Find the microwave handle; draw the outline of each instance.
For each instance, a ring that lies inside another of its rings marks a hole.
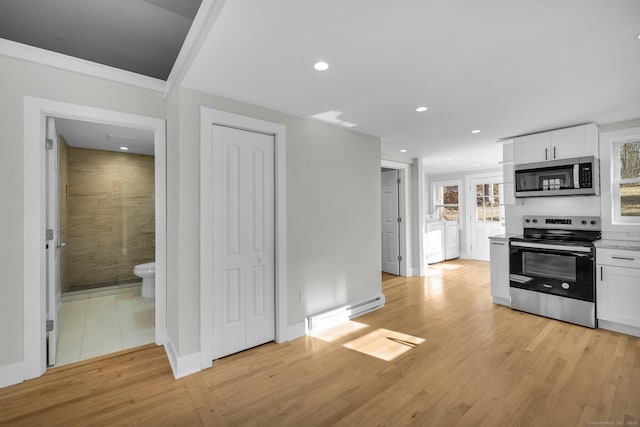
[[[579,164],[574,164],[573,167],[573,180],[575,190],[580,188],[579,171]]]

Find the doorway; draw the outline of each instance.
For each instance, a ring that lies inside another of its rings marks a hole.
[[[287,291],[286,268],[287,257],[286,234],[286,129],[283,125],[202,107],[201,112],[201,142],[200,189],[201,201],[200,230],[201,234],[200,291],[201,340],[200,369],[210,367],[214,359],[234,350],[220,342],[220,330],[229,326],[244,330],[240,337],[243,343],[235,342],[235,351],[265,340],[281,342],[304,335],[305,323],[287,325]],[[252,224],[247,231],[253,230],[254,240],[263,244],[250,247],[248,259],[244,259],[238,244],[242,234],[234,232],[245,223]],[[240,285],[243,272],[247,272],[249,266],[249,283],[255,284],[253,295],[246,306],[242,293],[246,291],[246,285]],[[251,333],[246,334],[247,314],[251,317],[267,319],[265,330],[253,329]],[[231,299],[224,311],[214,309],[220,302],[215,297],[221,288]],[[260,187],[259,191],[249,190],[254,199],[243,203],[238,193],[243,187],[244,179],[248,183],[244,188]],[[241,263],[235,266],[227,265],[219,259],[221,250],[232,254]],[[250,152],[249,163],[244,163],[242,149],[254,145],[263,147]],[[231,221],[221,234],[219,223],[225,215]],[[244,139],[224,148],[227,137]],[[259,278],[272,278],[272,287],[264,285]],[[270,190],[263,186],[265,175],[273,184]],[[270,226],[254,226],[258,220]],[[241,168],[248,168],[249,173],[240,173]],[[223,275],[220,268],[227,268]],[[251,207],[241,210],[242,205]],[[221,266],[215,270],[214,264]],[[271,300],[271,306],[265,304]]]
[[[381,176],[382,190],[381,196],[382,204],[382,233],[381,237],[382,247],[382,271],[389,274],[400,275],[400,263],[401,259],[400,250],[400,226],[401,218],[399,214],[399,192],[400,182],[398,170],[385,168],[382,168]]]
[[[468,192],[467,198],[468,202],[469,228],[468,251],[472,259],[489,261],[490,246],[489,237],[500,234],[504,234],[505,230],[504,219],[504,206],[502,202],[502,174],[483,174],[481,175],[471,175],[466,177]]]
[[[58,159],[50,170],[59,173],[48,174],[49,187],[58,206],[49,206],[47,217],[59,220],[47,227],[54,232],[48,246],[49,259],[58,260],[56,272],[48,274],[48,279],[57,279],[55,297],[59,300],[55,306],[48,306],[48,320],[55,319],[47,341],[49,345],[48,366],[59,366],[155,342],[155,334],[155,173],[154,133],[150,130],[48,116],[47,121],[55,124],[55,132],[48,138],[52,143],[47,155]],[[140,276],[150,276],[144,285]]]
[[[274,136],[257,132],[213,124],[213,193],[218,203],[214,204],[213,217],[213,234],[221,237],[213,240],[213,330],[214,360],[273,340],[275,336],[275,241],[274,218],[275,214],[274,183]]]
[[[166,333],[166,298],[165,275],[166,253],[166,211],[165,122],[161,119],[30,97],[24,97],[24,139],[25,143],[24,168],[25,193],[24,206],[24,271],[25,285],[24,330],[25,378],[35,378],[45,372],[47,364],[47,335],[54,340],[56,324],[47,325],[46,318],[48,296],[50,302],[55,302],[52,311],[56,313],[60,301],[58,289],[53,286],[47,287],[47,243],[58,245],[63,241],[47,241],[47,175],[46,171],[47,157],[47,117],[54,117],[143,129],[153,132],[153,141],[156,158],[154,170],[155,218],[156,300],[154,341],[159,345],[164,344]],[[50,285],[56,281],[49,281]]]
[[[408,276],[412,268],[409,261],[410,247],[410,240],[408,236],[409,209],[407,197],[409,193],[409,185],[407,177],[409,173],[409,165],[404,163],[382,160],[381,165],[381,258],[383,272],[385,272],[385,258],[392,271],[398,271],[390,274]],[[397,238],[391,234],[385,234],[390,230],[397,234]],[[389,249],[385,248],[385,239],[388,239]],[[385,208],[385,198],[388,202]],[[384,209],[389,209],[385,214]],[[385,192],[389,193],[385,197]],[[396,260],[397,264],[392,261]]]

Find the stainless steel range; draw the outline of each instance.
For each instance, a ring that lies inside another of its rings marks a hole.
[[[524,226],[524,236],[510,238],[510,259],[509,263],[510,279],[511,308],[589,327],[596,328],[595,287],[595,251],[594,242],[601,238],[601,217],[591,217],[525,216],[523,220]]]

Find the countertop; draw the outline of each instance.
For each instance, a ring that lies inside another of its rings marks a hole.
[[[640,241],[622,240],[608,240],[602,239],[604,240],[599,240],[595,242],[596,248],[608,249],[631,250],[640,251]]]
[[[517,236],[516,234],[496,234],[498,235],[489,236],[489,239],[492,240],[497,240],[502,241],[507,240],[512,237]]]

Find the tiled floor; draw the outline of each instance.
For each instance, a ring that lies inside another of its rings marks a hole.
[[[91,297],[62,303],[58,313],[58,321],[59,325],[57,347],[56,366],[67,364],[110,353],[150,343],[155,340],[155,310],[154,301],[140,297],[139,288],[136,292],[121,293],[114,295]]]

